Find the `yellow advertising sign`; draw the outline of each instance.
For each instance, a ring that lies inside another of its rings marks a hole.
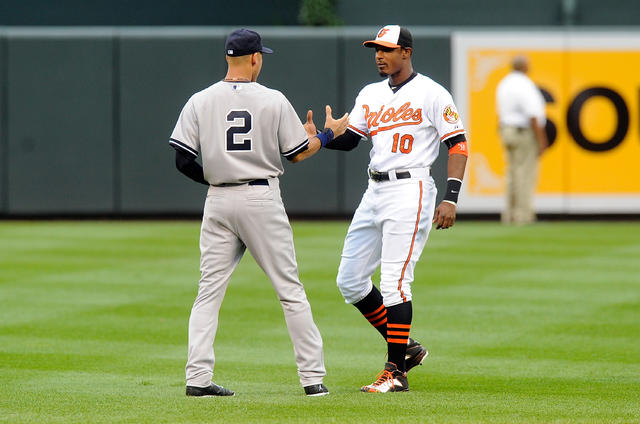
[[[495,46],[475,40],[457,53],[458,59],[454,66],[464,65],[462,69],[453,69],[457,74],[457,89],[464,88],[462,93],[454,90],[470,139],[470,164],[466,181],[466,195],[470,197],[473,205],[483,205],[483,199],[495,199],[503,194],[505,169],[504,153],[499,136],[495,94],[497,85],[511,70],[511,59],[518,54],[528,56],[530,64],[529,76],[542,91],[547,101],[546,110],[552,145],[540,158],[539,179],[536,194],[539,205],[549,210],[564,212],[571,199],[578,199],[581,206],[576,209],[590,211],[634,211],[621,200],[610,208],[597,203],[617,198],[628,199],[636,206],[640,201],[640,48],[598,48],[597,42],[590,48],[563,42],[560,34],[558,43],[550,42],[547,49],[542,41],[525,47]],[[482,210],[492,209],[485,204]]]

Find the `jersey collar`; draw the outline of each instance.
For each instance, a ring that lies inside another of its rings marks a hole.
[[[395,86],[392,86],[389,79],[388,83],[390,88],[395,94],[401,87],[402,87],[412,80],[417,74],[418,73],[414,71],[411,75],[411,76],[401,83]]]

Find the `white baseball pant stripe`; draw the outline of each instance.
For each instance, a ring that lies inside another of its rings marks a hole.
[[[302,284],[299,279],[292,232],[281,198],[278,179],[269,179],[269,186],[256,185],[252,186],[210,187],[205,204],[200,240],[201,258],[201,276],[198,293],[192,309],[189,324],[189,349],[186,370],[187,385],[205,387],[211,383],[215,360],[213,345],[218,324],[219,310],[232,273],[242,257],[246,247],[271,281],[283,309],[287,326],[293,345],[300,381],[303,386],[321,383],[326,374],[323,357],[322,338],[313,320],[311,309]]]
[[[386,307],[412,300],[411,284],[414,279],[414,269],[425,245],[432,225],[437,190],[432,177],[423,177],[380,182],[369,181],[369,185],[354,215],[345,240],[337,280],[338,286],[346,302],[352,304],[361,300],[372,290],[372,274],[380,265],[381,273],[380,289]]]

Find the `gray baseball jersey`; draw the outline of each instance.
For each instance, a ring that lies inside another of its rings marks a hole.
[[[192,96],[183,108],[169,143],[194,155],[201,153],[205,179],[212,185],[242,183],[258,179],[266,179],[280,176],[284,172],[280,155],[291,156],[304,149],[308,143],[306,131],[292,106],[283,94],[276,90],[270,89],[255,82],[230,82],[220,81]]]

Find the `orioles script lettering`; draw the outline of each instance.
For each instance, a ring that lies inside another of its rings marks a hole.
[[[370,107],[367,105],[363,105],[364,113],[368,128],[377,127],[381,123],[404,121],[406,122],[401,125],[411,125],[420,124],[422,121],[422,109],[420,108],[414,110],[411,106],[411,102],[406,102],[397,109],[390,107],[385,110],[385,105],[381,106],[378,111],[370,111]]]

